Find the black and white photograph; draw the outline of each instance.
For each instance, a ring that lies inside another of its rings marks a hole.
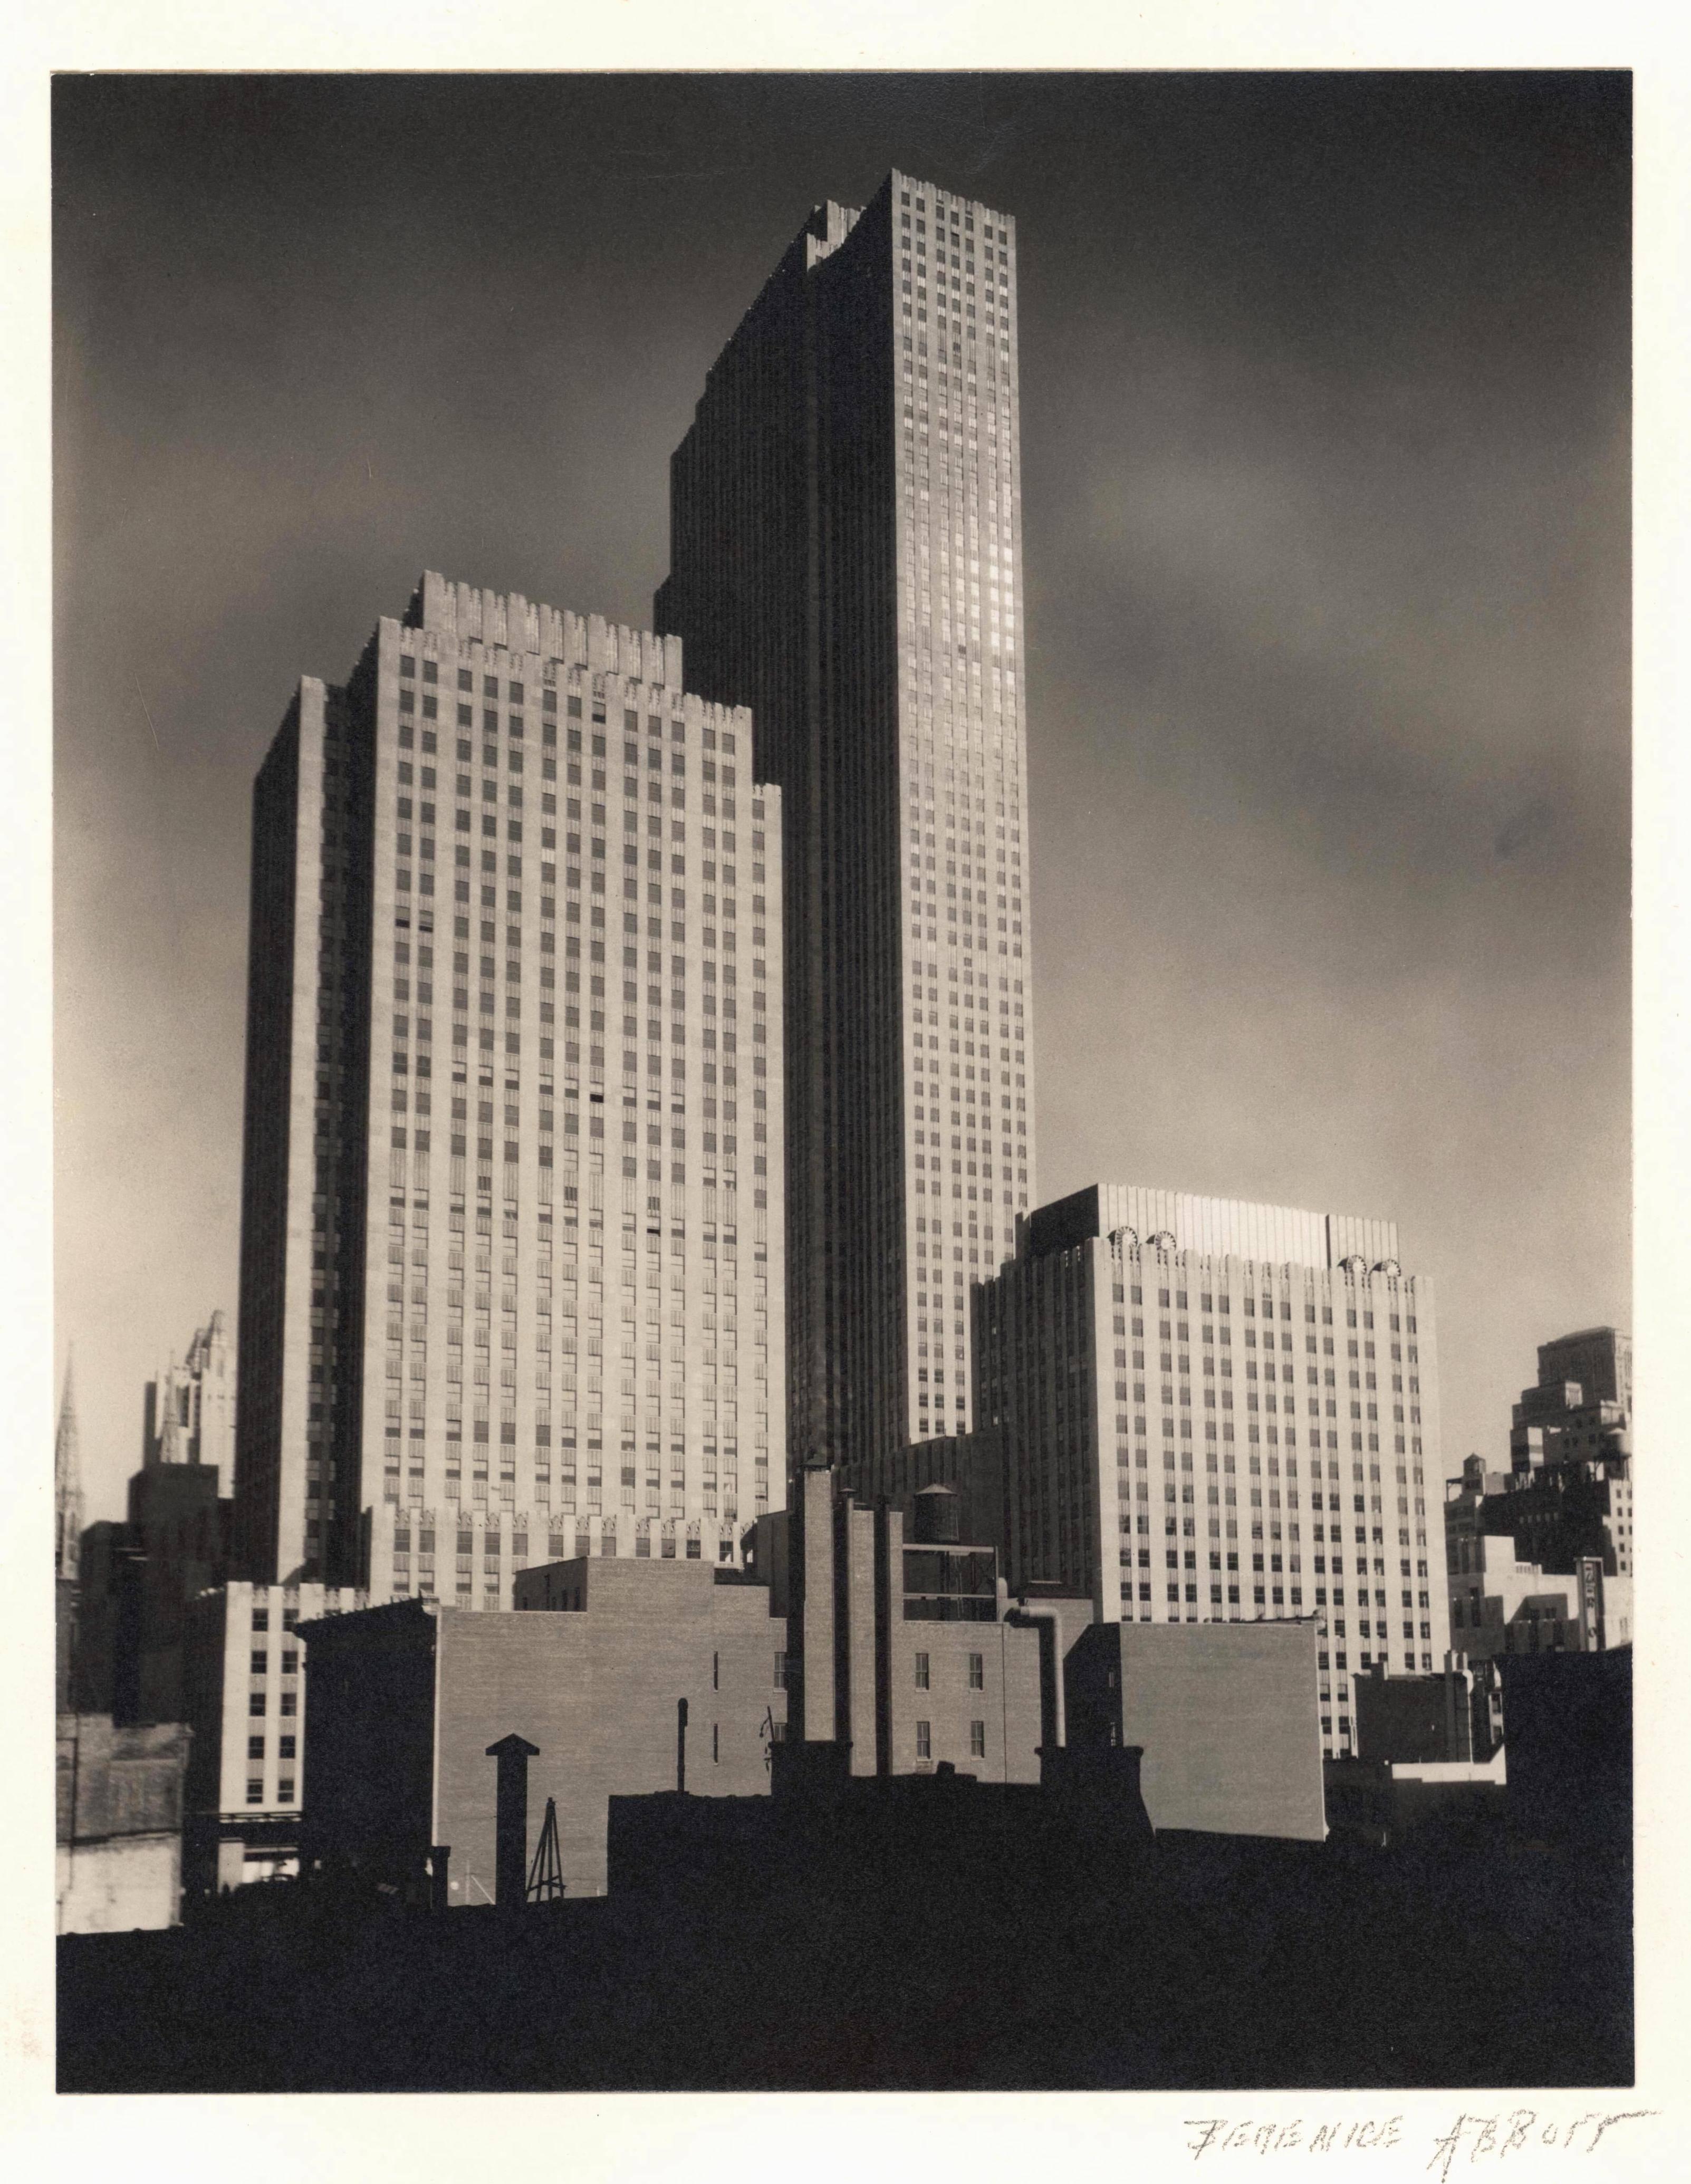
[[[52,1459],[55,1776],[50,2067],[58,2094],[1181,2095],[1180,2159],[1441,2157],[1398,2135],[1403,2098],[1452,2088],[1445,2172],[1506,2142],[1650,2175],[1634,1963],[1633,1680],[1672,1597],[1639,1577],[1666,1464],[1657,1394],[1634,1507],[1634,76],[1625,66],[672,70],[628,69],[60,70],[50,82],[51,628]],[[1638,1329],[1640,1382],[1672,1373]]]

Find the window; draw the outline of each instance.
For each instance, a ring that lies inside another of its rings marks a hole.
[[[262,1761],[265,1756],[265,1739],[260,1735],[248,1738],[248,1758],[252,1760]]]
[[[773,1688],[783,1691],[789,1689],[788,1676],[788,1655],[784,1652],[777,1652],[773,1658]]]
[[[931,1759],[931,1724],[927,1719],[917,1720],[915,1726],[917,1757],[921,1760]]]
[[[977,1691],[984,1690],[984,1655],[978,1652],[972,1652],[968,1655],[968,1688]]]
[[[929,1655],[924,1651],[914,1655],[914,1687],[919,1690],[927,1690],[930,1688],[930,1671]]]
[[[984,1720],[976,1719],[970,1723],[970,1752],[972,1757],[981,1758],[985,1757],[985,1725]]]

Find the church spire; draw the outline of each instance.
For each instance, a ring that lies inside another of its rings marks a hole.
[[[83,1504],[80,1475],[79,1444],[74,1393],[73,1362],[68,1357],[55,1440],[55,1577],[75,1581],[78,1574],[80,1540],[83,1523]]]

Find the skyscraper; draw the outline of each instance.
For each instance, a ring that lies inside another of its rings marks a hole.
[[[680,644],[426,574],[403,619],[382,618],[344,688],[303,681],[255,783],[242,1248],[237,1518],[245,1577],[509,1607],[515,1568],[563,1552],[731,1558],[740,1529],[770,1507],[784,1480],[779,792],[756,782],[747,716],[684,692]]]
[[[717,359],[672,466],[672,572],[656,600],[656,625],[685,641],[690,679],[711,699],[751,707],[757,776],[781,785],[785,805],[790,1454],[861,1465],[925,1434],[961,1430],[969,1421],[968,1283],[1000,1262],[1034,1187],[1014,224],[1007,214],[894,171],[861,212],[830,203],[815,209]]]

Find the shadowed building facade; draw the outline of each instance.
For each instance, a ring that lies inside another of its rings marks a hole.
[[[549,1796],[555,1798],[564,1889],[571,1897],[605,1892],[605,1821],[609,1796],[678,1786],[678,1702],[686,1701],[685,1787],[698,1797],[766,1791],[769,1748],[785,1721],[785,1623],[771,1614],[769,1589],[701,1562],[651,1563],[592,1557],[531,1571],[518,1584],[516,1607],[541,1611],[485,1618],[415,1601],[337,1618],[310,1627],[314,1704],[307,1731],[307,1855],[349,1858],[409,1880],[424,1873],[438,1845],[449,1851],[446,1902],[455,1908],[488,1903],[495,1896],[497,1769],[487,1752],[494,1740],[516,1734],[536,1748],[527,1767],[526,1863],[533,1855]]]
[[[691,679],[708,697],[752,708],[758,772],[784,792],[788,1097],[789,1445],[791,1459],[862,1462],[918,1438],[963,1429],[969,1418],[968,1282],[1004,1256],[1032,1190],[1034,1142],[1014,229],[1008,214],[895,171],[862,211],[829,203],[815,209],[711,370],[693,423],[671,462],[672,563],[654,620],[686,641]]]
[[[85,1712],[114,1712],[126,1722],[177,1723],[186,1720],[182,1652],[187,1605],[202,1591],[221,1584],[228,1573],[231,1548],[234,1366],[220,1312],[213,1312],[206,1326],[197,1330],[181,1365],[174,1360],[146,1387],[140,1468],[128,1480],[126,1523],[95,1524],[84,1535],[86,1579],[73,1684],[77,1706]]]

